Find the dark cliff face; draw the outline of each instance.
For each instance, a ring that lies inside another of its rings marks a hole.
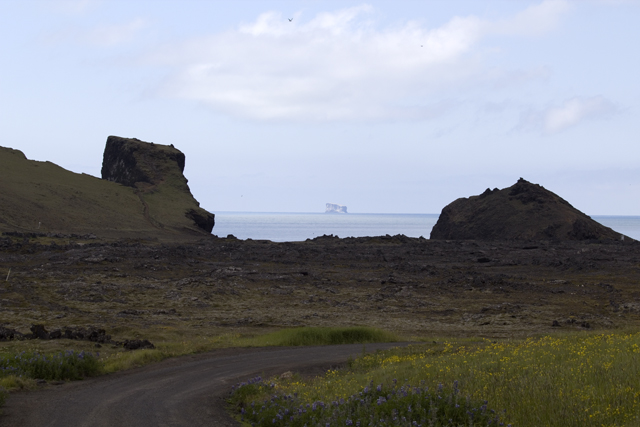
[[[145,207],[145,216],[158,227],[163,228],[165,224],[175,223],[176,215],[191,220],[193,225],[206,232],[211,233],[215,223],[214,215],[199,207],[199,203],[193,198],[183,173],[185,165],[185,155],[172,145],[168,146],[146,142],[133,138],[123,138],[115,136],[109,136],[105,148],[102,169],[102,178],[111,181],[134,188]]]
[[[520,178],[516,185],[500,190],[496,189],[492,190],[488,189],[481,195],[458,199],[445,207],[431,233],[430,239],[472,240],[621,240],[621,234],[598,223],[572,206],[565,200],[543,187]]]
[[[102,178],[111,181],[132,187],[136,187],[136,183],[141,182],[152,184],[158,184],[164,179],[164,174],[173,172],[183,174],[185,163],[185,155],[172,146],[157,145],[153,143],[147,143],[134,138],[123,138],[115,136],[109,136],[104,151],[102,170]],[[173,171],[170,169],[178,169]]]

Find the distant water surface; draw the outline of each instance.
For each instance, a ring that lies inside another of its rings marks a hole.
[[[618,232],[636,240],[640,240],[640,216],[601,216],[591,216],[592,219]]]
[[[410,237],[428,237],[438,218],[439,214],[352,214],[298,213],[257,213],[235,212],[218,212],[216,216],[216,223],[212,233],[222,237],[232,234],[239,239],[269,240],[278,242],[289,241],[303,241],[309,238],[332,234],[341,237],[358,237],[403,234]],[[627,236],[640,240],[640,216],[592,216],[593,219]]]
[[[439,214],[354,214],[296,213],[257,213],[235,212],[216,212],[215,223],[213,234],[223,237],[232,234],[239,239],[269,240],[278,242],[289,241],[303,241],[309,238],[332,234],[341,237],[358,237],[403,234],[410,237],[422,237],[429,238],[430,233],[438,218]]]

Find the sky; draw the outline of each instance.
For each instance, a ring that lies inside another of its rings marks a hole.
[[[521,177],[551,190],[588,215],[640,215],[640,0],[446,0],[342,1],[66,0],[0,0],[0,146],[22,150],[30,160],[50,161],[72,171],[99,177],[106,138],[114,135],[174,146],[186,154],[185,176],[196,199],[210,212],[323,212],[327,202],[345,205],[353,213],[439,213],[449,202],[513,184]]]

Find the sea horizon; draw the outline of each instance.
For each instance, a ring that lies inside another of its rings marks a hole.
[[[343,213],[308,212],[257,212],[235,211],[216,211],[216,224],[211,234],[222,236],[232,235],[240,239],[269,240],[276,242],[301,241],[325,235],[332,235],[340,237],[366,237],[402,234],[409,237],[430,237],[431,230],[441,214],[427,213],[361,213],[357,212]],[[592,219],[626,236],[640,241],[640,215],[589,215]]]
[[[216,214],[220,213],[225,214],[304,214],[349,215],[422,215],[440,215],[440,213],[400,213],[378,212],[353,212],[343,213],[321,212],[293,212],[259,211],[225,211],[217,210],[209,212]],[[625,217],[640,218],[640,215],[612,214],[585,214],[592,218],[597,217]]]

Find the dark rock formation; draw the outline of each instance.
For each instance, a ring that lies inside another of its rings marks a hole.
[[[155,347],[152,343],[147,340],[125,340],[122,347],[128,350],[147,349],[154,349]]]
[[[215,223],[215,216],[200,207],[198,202],[193,198],[183,173],[185,165],[185,155],[172,145],[169,146],[144,142],[135,138],[123,138],[115,136],[109,136],[105,148],[102,169],[102,178],[111,181],[135,188],[146,209],[145,215],[161,229],[169,217],[166,213],[179,208],[180,204],[185,204],[182,212],[183,216],[191,220],[196,227],[207,232],[211,233]],[[148,206],[161,204],[163,212],[152,211]],[[157,193],[165,193],[161,201]]]
[[[215,224],[215,218],[214,214],[211,214],[203,209],[189,209],[186,213],[186,217],[194,221],[195,224],[200,228],[210,233],[211,233],[213,228]]]
[[[0,326],[0,341],[19,340],[24,339],[24,335],[19,332],[13,329]]]
[[[171,170],[176,168],[182,175],[185,165],[185,155],[174,147],[144,142],[136,138],[123,138],[115,136],[108,136],[103,157],[102,178],[111,181],[135,188],[137,183],[142,182],[152,184],[159,184],[164,180],[166,175],[176,171]]]
[[[48,340],[50,338],[50,334],[45,329],[44,325],[31,325],[30,329],[32,333],[32,336],[35,340],[35,338],[44,340]]]
[[[598,223],[573,207],[565,200],[543,187],[520,178],[514,186],[500,190],[496,189],[492,190],[488,189],[480,195],[467,198],[461,198],[444,207],[440,216],[431,233],[431,239],[468,240],[619,240],[623,235]]]
[[[91,327],[86,328],[74,327],[66,327],[62,329],[55,329],[50,332],[41,324],[39,324],[30,326],[31,334],[23,335],[16,331],[11,331],[15,335],[8,339],[31,339],[50,340],[61,339],[84,340],[99,343],[115,343],[111,340],[111,336],[106,334],[105,330]]]
[[[155,347],[148,339],[141,340],[139,339],[119,341],[113,341],[104,329],[92,327],[83,328],[81,327],[66,327],[62,329],[56,329],[49,332],[42,323],[30,326],[31,334],[24,335],[16,330],[0,326],[0,341],[31,339],[47,340],[68,339],[94,342],[98,348],[102,344],[111,344],[122,347],[128,350],[145,349],[154,349]]]

